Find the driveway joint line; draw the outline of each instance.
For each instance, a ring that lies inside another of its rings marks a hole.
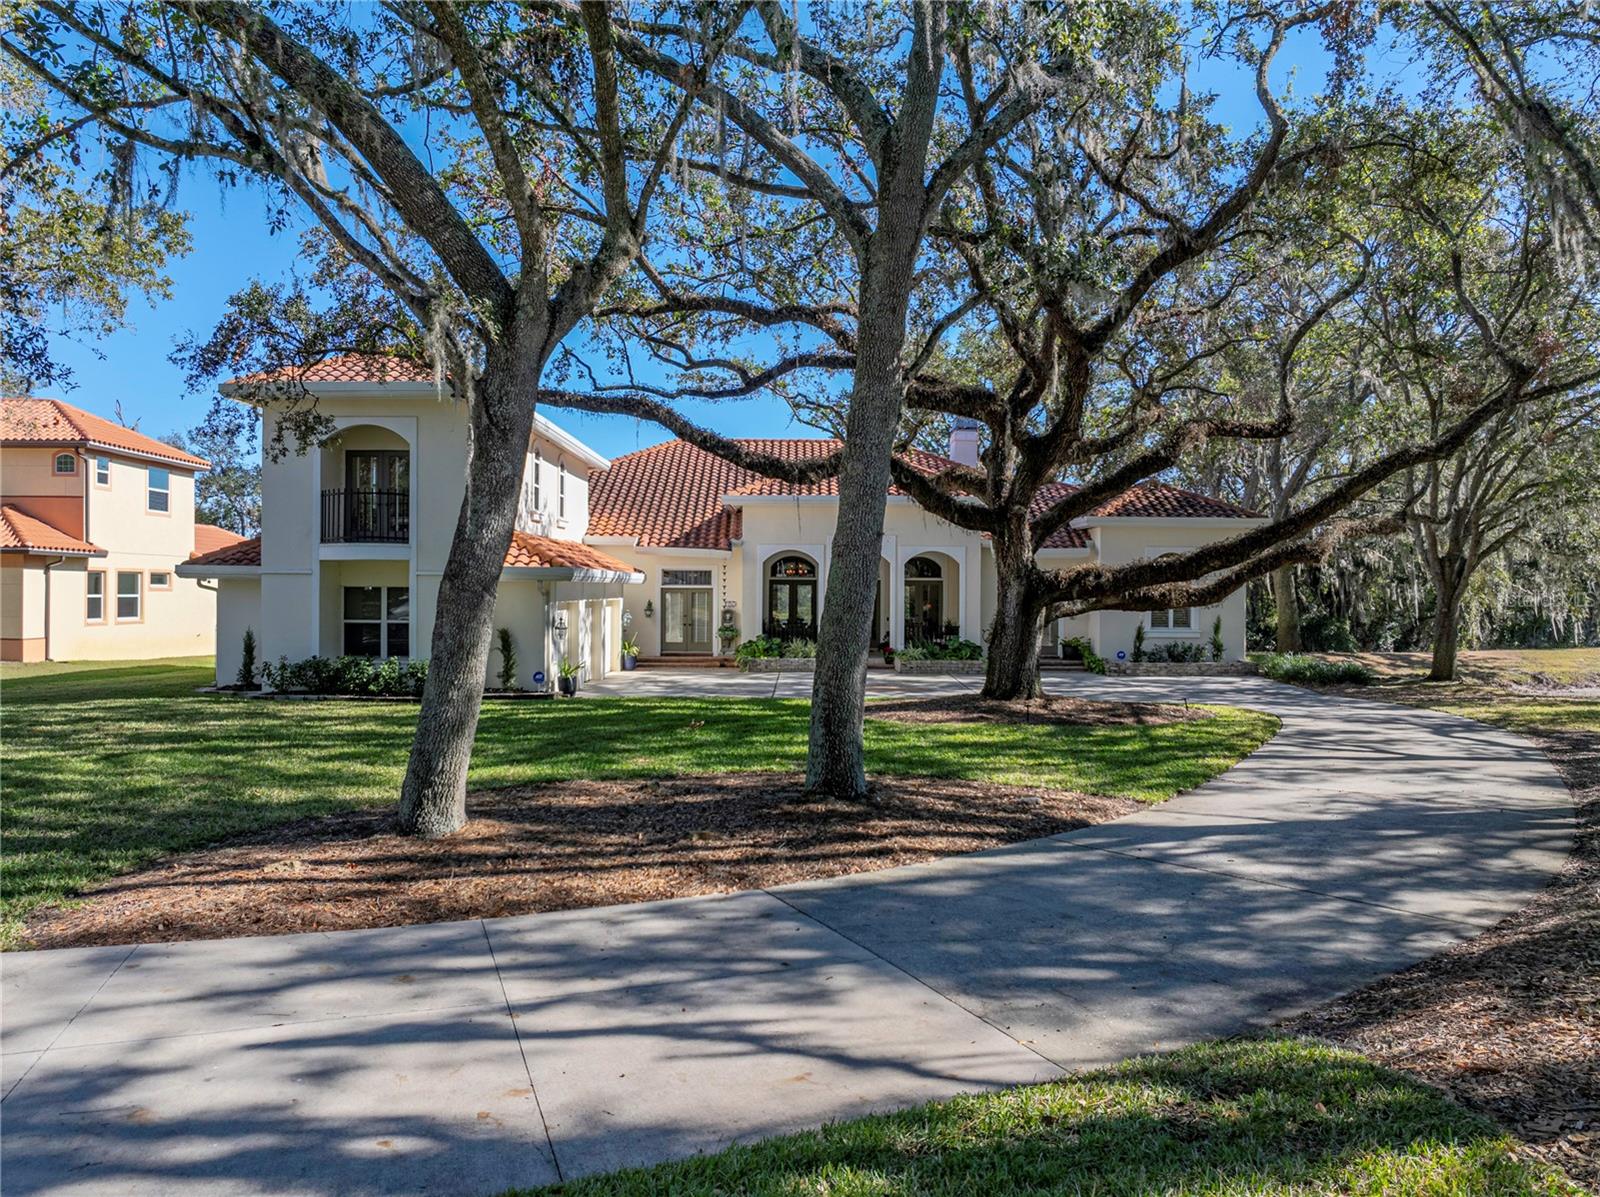
[[[123,966],[139,949],[141,945],[136,944],[130,946],[128,950],[116,964],[106,975],[95,989],[79,1006],[35,1058],[6,1090],[4,1094],[0,1094],[0,1103],[10,1097],[44,1057],[70,1028]]]
[[[565,1178],[554,1142],[527,1056],[515,1011],[509,997],[493,946],[486,919],[478,919],[478,923],[499,985],[506,1012],[529,1083],[530,1093],[534,1100],[558,1183],[564,1182]]]
[[[800,915],[833,934],[855,945],[880,962],[900,973],[946,1002],[995,1030],[1009,1040],[1059,1070],[1065,1071],[1065,1066],[1052,1059],[1032,1045],[1022,1041],[977,1011],[972,1009],[897,962],[885,957],[869,946],[828,923],[813,913],[795,905],[772,889],[764,892],[780,901]]]

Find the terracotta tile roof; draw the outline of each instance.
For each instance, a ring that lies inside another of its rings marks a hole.
[[[638,536],[640,545],[728,550],[742,532],[742,512],[722,503],[723,496],[779,497],[837,495],[837,478],[801,485],[771,479],[735,465],[678,439],[614,459],[610,468],[590,475],[590,536]],[[840,448],[839,440],[821,438],[741,439],[735,442],[745,449],[796,462],[828,456]],[[945,458],[915,450],[905,456],[918,468],[930,474],[954,464]],[[892,486],[889,493],[902,493]]]
[[[678,439],[615,458],[610,468],[590,475],[590,536],[636,536],[642,546],[727,550],[742,533],[742,513],[722,502],[723,496],[781,497],[837,495],[836,477],[800,486],[752,473]],[[1164,518],[1251,517],[1256,514],[1231,504],[1158,483],[1141,484],[1094,512],[1101,516],[1148,516]],[[740,446],[793,462],[831,455],[841,443],[833,438],[738,440]],[[1090,543],[1086,530],[1066,526],[1046,541],[1045,548],[1085,547]],[[905,456],[920,471],[930,474],[956,464],[940,455],[914,450]],[[1036,515],[1077,487],[1058,482],[1042,489],[1032,507]],[[890,494],[903,493],[891,486]]]
[[[435,376],[431,365],[416,360],[393,355],[348,353],[332,355],[305,366],[292,366],[252,373],[229,380],[229,385],[283,381],[297,381],[303,384],[334,383],[434,382]]]
[[[246,537],[219,526],[197,522],[194,527],[194,545],[191,560],[231,547],[245,541]]]
[[[524,568],[569,568],[635,574],[635,567],[623,563],[591,547],[578,542],[548,538],[514,530],[505,558],[505,566]]]
[[[625,573],[635,573],[634,568],[596,549],[578,542],[548,538],[517,531],[513,535],[503,563],[508,567],[531,568],[570,568]],[[259,566],[261,562],[261,537],[247,539],[235,537],[229,544],[206,552],[199,552],[188,560],[188,565],[242,566]],[[220,529],[212,529],[227,536],[234,536]]]
[[[138,454],[198,470],[209,469],[209,462],[137,432],[58,400],[8,397],[0,401],[0,444],[18,446],[84,446]]]
[[[39,519],[25,514],[13,506],[3,504],[0,508],[0,552],[42,552],[87,555],[104,555],[104,551],[91,543],[72,536]]]
[[[248,539],[239,537],[217,547],[201,551],[200,527],[211,528],[219,532],[225,532],[210,525],[196,525],[196,552],[187,560],[190,565],[244,566],[259,567],[261,563],[261,539],[259,535]]]

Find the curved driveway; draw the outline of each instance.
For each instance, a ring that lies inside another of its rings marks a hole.
[[[1567,854],[1572,829],[1570,796],[1537,749],[1507,733],[1437,713],[1316,695],[1251,679],[1105,680],[1069,675],[1050,684],[1089,696],[1231,702],[1276,712],[1283,730],[1255,755],[1205,787],[1112,824],[932,864],[717,898],[388,930],[4,956],[2,1153],[6,1194],[480,1194],[689,1153],[864,1112],[1018,1082],[1251,1027],[1309,1006],[1474,934],[1525,903]],[[738,676],[649,674],[650,688],[737,689]],[[978,679],[926,680],[911,688],[965,687]]]

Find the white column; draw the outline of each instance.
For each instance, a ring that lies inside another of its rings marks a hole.
[[[896,651],[905,648],[904,604],[905,561],[897,543],[891,557],[890,586],[890,612],[891,642]]]

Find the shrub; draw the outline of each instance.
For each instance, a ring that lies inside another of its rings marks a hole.
[[[1134,637],[1132,657],[1133,662],[1143,662],[1146,658],[1145,642],[1146,634],[1144,625],[1142,622],[1136,626]]]
[[[1376,676],[1370,668],[1354,660],[1333,661],[1307,655],[1271,653],[1260,661],[1260,670],[1266,676],[1279,682],[1313,685],[1341,684],[1366,685],[1376,681]]]
[[[756,659],[775,658],[782,655],[783,643],[779,638],[764,635],[742,642],[735,651],[736,660],[741,661]]]
[[[1225,645],[1222,630],[1222,618],[1219,614],[1214,620],[1210,640],[1210,648],[1211,660],[1215,662],[1222,661],[1225,650]]]
[[[417,696],[421,694],[427,675],[427,662],[423,660],[403,661],[397,658],[378,659],[356,656],[329,658],[314,656],[295,663],[281,657],[277,665],[265,664],[262,671],[266,681],[277,691],[317,694]]]
[[[983,654],[982,644],[956,637],[942,640],[932,640],[909,646],[897,654],[901,659],[914,661],[925,660],[980,660]]]
[[[1192,663],[1204,661],[1205,657],[1205,646],[1198,641],[1174,640],[1158,646],[1147,653],[1147,659],[1153,662]]]
[[[517,658],[510,628],[502,627],[497,630],[498,645],[501,661],[498,677],[501,690],[510,691],[518,689],[517,676]]]
[[[1087,671],[1103,675],[1107,673],[1107,663],[1105,659],[1094,652],[1088,639],[1080,636],[1068,639],[1065,644],[1075,649],[1079,654]],[[1136,653],[1142,653],[1142,649],[1136,647]],[[1143,657],[1135,656],[1136,660]],[[1136,645],[1139,643],[1136,637]]]
[[[929,660],[933,659],[929,646],[921,644],[910,644],[896,653],[897,660],[912,662]]]
[[[244,689],[253,689],[257,687],[257,644],[252,628],[247,626],[243,634],[241,662],[235,681],[236,685]]]
[[[781,656],[785,658],[812,659],[817,656],[817,644],[813,640],[797,638],[784,642],[781,651]]]

